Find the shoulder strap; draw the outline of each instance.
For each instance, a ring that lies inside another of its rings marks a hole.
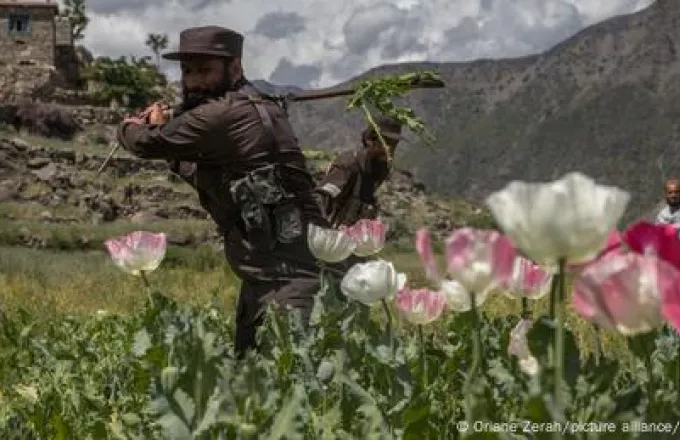
[[[263,104],[265,98],[263,98],[259,91],[249,84],[246,84],[238,90],[237,93],[245,94],[249,100],[254,106],[263,124],[265,135],[270,142],[270,154],[273,160],[277,158],[279,151],[273,123],[268,110]]]

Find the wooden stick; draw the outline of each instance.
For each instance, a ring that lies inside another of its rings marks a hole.
[[[106,166],[120,146],[120,143],[116,142],[115,141],[114,145],[101,165],[97,171],[96,176],[100,174]],[[149,108],[138,115],[139,118],[145,118],[149,115],[152,110],[153,109]],[[155,103],[160,104],[163,111],[168,111],[171,107],[165,104],[161,103]]]
[[[330,88],[315,90],[306,90],[299,92],[283,96],[291,101],[306,101],[352,95],[357,91],[354,87],[330,87]],[[442,81],[436,80],[421,80],[419,81],[414,81],[409,88],[416,89],[444,88],[446,84]]]
[[[99,168],[96,173],[96,175],[99,175],[103,170],[111,159],[117,150],[120,146],[119,142],[115,142],[114,145],[105,159]]]
[[[356,89],[352,87],[332,87],[330,88],[315,90],[308,90],[281,96],[272,96],[296,102],[316,100],[351,95],[355,93]],[[422,80],[413,82],[410,87],[414,89],[420,88],[424,89],[435,88],[445,88],[444,81],[434,80]],[[120,144],[116,142],[97,172],[97,175],[102,171],[120,146]],[[139,115],[140,118],[147,117],[151,110],[147,110]],[[171,109],[168,105],[163,105],[163,111]]]

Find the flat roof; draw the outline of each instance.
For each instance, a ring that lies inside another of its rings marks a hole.
[[[46,0],[41,1],[39,0],[0,0],[0,8],[5,7],[10,7],[33,8],[51,8],[58,9],[58,4],[56,1]]]

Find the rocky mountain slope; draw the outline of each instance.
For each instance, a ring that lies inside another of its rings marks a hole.
[[[113,230],[110,226],[115,225],[119,229],[140,228],[152,224],[168,233],[173,244],[219,243],[220,239],[192,189],[169,173],[164,162],[141,160],[122,152],[113,159],[101,175],[96,174],[109,147],[100,144],[98,154],[76,150],[78,143],[61,143],[51,140],[24,139],[0,133],[0,245],[25,245],[37,247],[60,247],[55,242],[67,235],[84,247],[94,234],[99,236]],[[488,212],[465,201],[433,196],[407,172],[396,172],[392,179],[381,188],[382,214],[389,223],[391,239],[396,243],[410,248],[416,227],[427,226],[440,236],[454,228],[466,225],[486,227],[492,225]],[[328,154],[309,151],[308,156],[310,165],[318,177],[330,158]]]
[[[437,71],[448,86],[443,90],[421,90],[412,92],[404,102],[424,119],[438,139],[433,150],[428,150],[416,139],[403,145],[397,157],[400,163],[430,188],[443,194],[468,198],[479,202],[492,191],[500,188],[511,180],[552,180],[572,170],[581,171],[605,183],[618,185],[632,192],[633,198],[627,216],[628,220],[647,213],[658,205],[661,194],[659,162],[663,163],[664,173],[680,175],[680,57],[680,1],[660,0],[648,8],[632,15],[615,17],[586,29],[544,53],[517,59],[485,60],[463,63],[414,63],[379,67],[357,78],[353,82],[378,74],[396,74],[416,70]],[[345,99],[334,99],[320,102],[292,104],[290,112],[302,144],[328,149],[336,149],[358,144],[362,126],[361,114],[344,114]]]

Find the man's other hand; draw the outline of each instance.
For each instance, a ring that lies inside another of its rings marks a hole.
[[[122,124],[127,124],[129,123],[137,125],[147,124],[146,120],[138,116],[132,116],[125,118],[122,122]]]
[[[155,103],[146,110],[145,109],[145,114],[148,110],[148,123],[154,125],[158,125],[165,124],[168,120],[168,115],[164,111],[163,106],[159,103]]]

